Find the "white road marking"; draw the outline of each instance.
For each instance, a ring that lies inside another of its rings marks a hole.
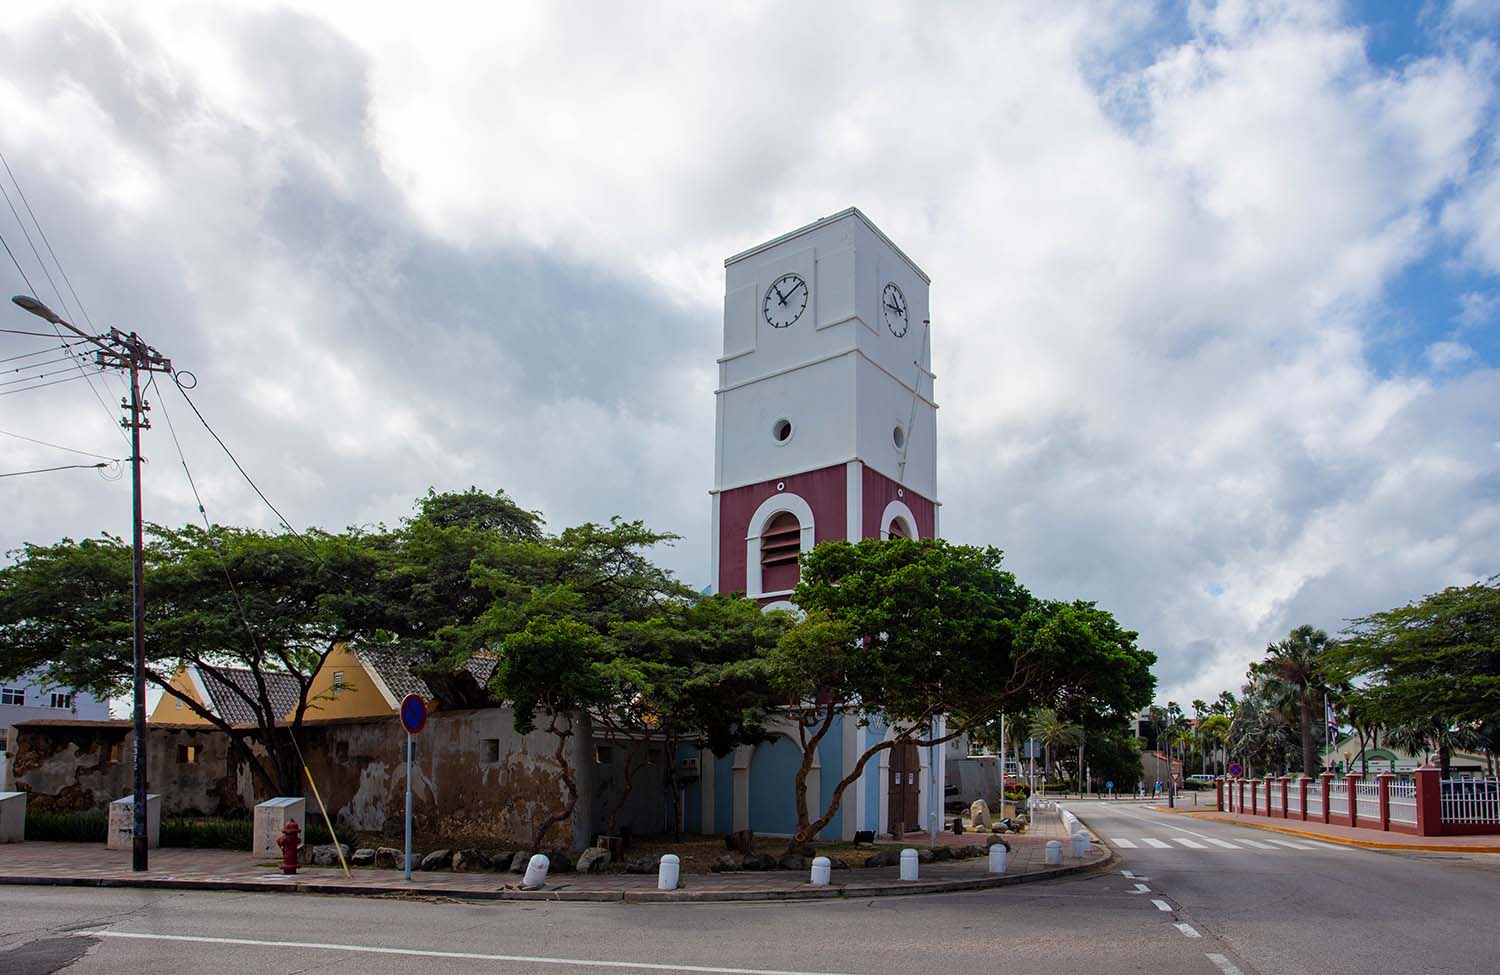
[[[1132,849],[1137,848],[1137,844],[1133,840],[1125,839],[1111,838],[1110,842],[1117,847],[1120,848]]]
[[[1136,889],[1132,893],[1148,893],[1152,891],[1145,883],[1138,883],[1135,885]]]
[[[1222,848],[1229,849],[1241,849],[1236,844],[1223,840],[1210,838],[1206,840],[1208,842]]]
[[[1265,850],[1274,850],[1275,847],[1267,843],[1240,837],[1236,841],[1250,847]]]
[[[703,973],[710,975],[846,975],[846,973],[819,972],[603,960],[593,960],[384,947],[315,942],[280,941],[124,932],[99,930],[79,933],[91,937],[185,942],[189,943],[281,948],[293,948],[429,958],[494,961],[581,967]]]
[[[1198,849],[1203,849],[1207,848],[1203,844],[1193,840],[1180,837],[1175,838],[1176,842],[1187,848]]]
[[[1223,955],[1215,953],[1209,953],[1205,956],[1225,975],[1243,975],[1243,971]]]
[[[1172,909],[1168,903],[1159,899],[1153,899],[1152,903],[1156,906],[1159,911],[1166,912],[1170,912]]]
[[[1169,844],[1159,839],[1155,838],[1147,837],[1141,841],[1154,848],[1161,849],[1172,849]]]
[[[1274,839],[1268,839],[1269,842],[1294,849],[1311,850],[1319,849],[1319,847],[1308,843],[1294,841]]]
[[[1181,931],[1183,935],[1189,938],[1200,938],[1201,936],[1190,924],[1179,922],[1174,925]]]
[[[1125,870],[1121,870],[1121,875],[1127,878],[1133,878],[1133,872],[1127,869],[1123,869]]]

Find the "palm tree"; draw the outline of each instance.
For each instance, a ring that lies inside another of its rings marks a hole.
[[[1054,709],[1040,709],[1034,713],[1029,723],[1030,735],[1044,743],[1044,777],[1051,764],[1052,748],[1057,747],[1060,751],[1076,747],[1082,742],[1083,730],[1078,724],[1064,720]]]
[[[1256,768],[1267,769],[1279,764],[1285,770],[1288,755],[1296,745],[1296,737],[1286,707],[1284,688],[1266,674],[1260,665],[1252,665],[1230,725],[1228,738],[1231,749],[1247,763],[1247,774],[1254,774]]]
[[[1257,666],[1278,685],[1280,691],[1296,708],[1299,718],[1303,772],[1310,775],[1318,767],[1313,722],[1314,709],[1328,689],[1327,653],[1332,643],[1326,632],[1305,624],[1292,629],[1287,638],[1268,646],[1266,660]]]

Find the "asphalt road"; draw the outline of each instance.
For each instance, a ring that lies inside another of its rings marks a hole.
[[[968,894],[780,904],[618,905],[435,902],[430,900],[0,886],[0,972],[11,975],[52,973],[356,973],[469,972],[566,975],[576,972],[896,975],[1019,972],[1201,975],[1300,972],[1495,972],[1493,906],[1500,891],[1500,868],[1490,859],[1435,860],[1349,850],[1274,846],[1263,832],[1166,816],[1143,809],[1073,806],[1102,835],[1136,843],[1107,874]]]

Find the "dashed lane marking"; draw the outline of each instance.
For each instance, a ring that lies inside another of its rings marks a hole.
[[[1133,840],[1118,838],[1111,838],[1110,842],[1114,845],[1120,848],[1129,849],[1137,848],[1137,844]]]
[[[1152,903],[1154,904],[1159,911],[1166,912],[1170,912],[1172,909],[1168,903],[1159,899],[1153,899]]]
[[[1154,848],[1161,849],[1171,849],[1172,847],[1164,841],[1156,838],[1148,837],[1141,841]]]
[[[1207,842],[1226,849],[1240,849],[1240,847],[1234,844],[1224,840],[1212,838],[1208,838]]]
[[[1196,849],[1207,849],[1203,844],[1193,840],[1182,837],[1175,837],[1176,842],[1187,848]]]
[[[1183,935],[1189,938],[1201,938],[1200,933],[1190,925],[1179,921],[1175,925]]]
[[[1265,850],[1273,850],[1277,848],[1270,844],[1255,840],[1239,837],[1238,842],[1253,848]]]
[[[1209,953],[1205,956],[1225,975],[1243,975],[1242,969],[1240,969],[1224,955],[1215,953]]]

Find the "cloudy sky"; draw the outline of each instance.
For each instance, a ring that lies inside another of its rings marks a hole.
[[[0,147],[94,325],[135,329],[197,377],[196,402],[273,501],[298,526],[394,523],[427,488],[502,487],[557,527],[620,514],[684,536],[660,558],[695,586],[707,582],[714,379],[726,255],[850,205],[860,206],[931,275],[944,531],[954,541],[999,545],[1024,583],[1045,596],[1097,598],[1159,653],[1163,696],[1185,701],[1238,685],[1248,660],[1298,622],[1325,626],[1500,571],[1500,6],[1494,2],[993,4],[422,4],[420,16],[392,17],[369,3],[25,3],[0,24]],[[0,473],[83,461],[13,434],[120,458],[113,380],[0,386]],[[155,394],[145,501],[149,519],[185,523],[197,515],[164,419],[170,415],[213,519],[272,528],[277,524],[172,390]],[[0,479],[0,547],[127,529],[129,482],[78,470]],[[0,200],[0,232],[43,299],[62,309],[14,215]],[[43,362],[57,342],[0,332],[0,370]],[[19,271],[0,253],[0,290],[26,291]],[[30,331],[44,324],[11,307],[0,327]],[[52,267],[73,317],[85,317]]]

